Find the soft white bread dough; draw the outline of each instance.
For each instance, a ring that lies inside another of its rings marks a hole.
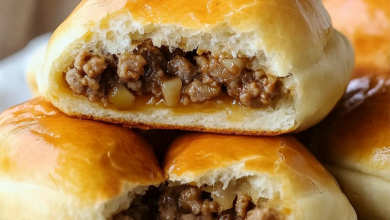
[[[168,150],[164,161],[163,170],[171,185],[179,185],[186,184],[200,186],[205,184],[212,189],[211,196],[215,195],[216,201],[231,197],[231,203],[237,194],[250,195],[254,204],[258,207],[276,210],[279,215],[274,219],[281,220],[350,220],[357,218],[354,210],[334,179],[318,161],[295,139],[291,136],[259,137],[207,134],[189,134],[176,139]]]
[[[48,100],[68,115],[124,124],[134,127],[153,128],[182,129],[229,133],[272,135],[303,130],[323,119],[330,111],[345,91],[353,65],[354,57],[351,45],[344,36],[332,28],[330,17],[319,0],[302,0],[298,1],[282,0],[275,1],[259,0],[210,1],[202,0],[190,3],[183,0],[149,1],[112,1],[91,0],[83,1],[55,32],[50,41],[43,71],[38,77],[38,88]],[[90,102],[87,97],[74,94],[64,80],[64,74],[74,61],[76,54],[82,49],[112,54],[121,54],[135,49],[138,43],[150,38],[155,46],[163,45],[188,51],[196,49],[200,51],[209,51],[213,54],[227,54],[233,57],[243,56],[256,58],[258,66],[263,68],[267,74],[278,77],[283,81],[283,91],[289,91],[273,106],[266,106],[259,109],[239,106],[226,103],[194,108],[190,108],[183,112],[177,112],[173,107],[148,105],[129,110],[105,109],[100,102]]]
[[[87,219],[106,220],[123,210],[127,209],[137,194],[144,194],[150,185],[159,185],[163,180],[163,175],[152,149],[146,142],[134,132],[122,127],[93,121],[70,118],[40,97],[9,109],[0,114],[0,220],[58,219],[81,220]]]

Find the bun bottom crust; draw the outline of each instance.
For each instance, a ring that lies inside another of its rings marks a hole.
[[[331,172],[338,182],[342,190],[349,200],[356,212],[359,220],[370,220],[374,219],[379,220],[388,220],[390,217],[390,210],[389,206],[390,202],[390,182],[378,177],[347,169],[331,165],[327,165],[328,170]]]
[[[114,213],[118,212],[118,210],[126,209],[135,196],[144,194],[148,186],[140,186],[135,188],[132,192],[126,193],[110,199],[108,202],[104,201],[97,201],[93,204],[89,206],[84,206],[82,198],[69,195],[59,189],[54,190],[51,188],[25,181],[18,181],[1,177],[0,180],[0,220],[12,220],[16,219],[20,220],[43,219],[83,220],[83,219],[106,220]]]

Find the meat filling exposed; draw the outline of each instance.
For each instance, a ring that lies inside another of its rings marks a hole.
[[[211,198],[210,193],[203,191],[198,187],[184,185],[174,187],[162,186],[159,193],[156,193],[156,188],[152,189],[152,193],[148,192],[145,196],[138,196],[132,203],[128,209],[115,216],[113,220],[144,220],[148,219],[167,220],[280,220],[282,219],[278,213],[274,209],[256,207],[249,195],[236,195],[231,208],[227,209]]]
[[[73,64],[64,75],[66,82],[74,93],[87,96],[91,102],[102,101],[106,108],[110,102],[115,106],[120,102],[130,102],[129,104],[118,108],[130,108],[138,95],[153,94],[151,104],[163,99],[168,106],[174,106],[179,104],[186,105],[192,103],[209,101],[225,93],[232,97],[244,106],[256,107],[269,104],[281,97],[282,80],[266,74],[261,68],[253,69],[253,59],[247,58],[233,58],[221,55],[213,55],[209,53],[197,54],[196,51],[184,52],[178,48],[171,52],[166,46],[159,48],[153,45],[150,40],[146,40],[133,51],[112,55],[104,55],[82,49],[76,56]]]

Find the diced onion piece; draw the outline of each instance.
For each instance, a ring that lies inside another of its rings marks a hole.
[[[241,73],[244,67],[244,65],[243,61],[239,58],[235,58],[233,59],[223,59],[221,62],[223,66],[233,74],[236,74]]]
[[[236,189],[231,185],[229,185],[225,190],[221,189],[224,187],[221,183],[218,182],[213,185],[209,185],[204,188],[204,191],[211,193],[211,195],[212,199],[218,203],[222,209],[221,210],[221,211],[230,209],[233,207],[233,203],[235,198],[237,194],[237,189]]]
[[[162,91],[166,105],[169,106],[174,106],[178,104],[180,100],[180,95],[182,87],[182,82],[180,78],[173,78],[162,82],[161,85]]]
[[[122,110],[130,109],[135,103],[135,98],[133,94],[123,85],[118,82],[115,82],[115,83],[110,90],[108,99],[110,103],[114,105],[117,109]]]
[[[222,210],[227,210],[233,207],[233,203],[236,196],[236,194],[235,193],[227,192],[221,192],[217,194],[212,194],[211,196],[222,208]]]

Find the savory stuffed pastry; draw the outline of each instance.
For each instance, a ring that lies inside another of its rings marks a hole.
[[[273,135],[302,130],[318,122],[327,115],[345,91],[354,61],[353,51],[350,42],[332,27],[331,20],[320,0],[277,0],[272,2],[265,0],[226,1],[218,0],[202,0],[190,3],[184,0],[140,1],[120,0],[84,0],[56,30],[49,43],[43,72],[37,76],[40,91],[53,104],[68,115],[123,124],[133,127],[195,130],[226,133]]]
[[[317,160],[295,139],[291,136],[260,137],[208,134],[199,133],[185,135],[175,140],[166,153],[163,169],[168,182],[160,188],[159,209],[160,219],[203,219],[282,220],[314,220],[333,220],[338,219],[343,220],[356,219],[356,215],[351,205],[333,178]]]

